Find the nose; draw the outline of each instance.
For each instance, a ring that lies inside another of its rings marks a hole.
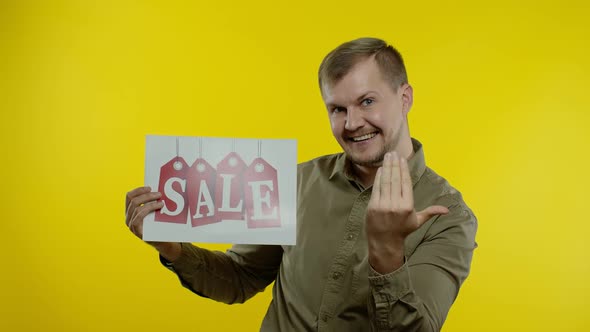
[[[362,112],[356,108],[355,108],[350,107],[347,111],[346,116],[345,129],[348,131],[354,131],[362,127],[365,123]]]

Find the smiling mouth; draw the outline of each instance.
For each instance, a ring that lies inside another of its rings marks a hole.
[[[347,138],[351,141],[354,142],[360,142],[368,140],[374,137],[379,133],[377,132],[371,132],[373,133],[368,133],[361,136],[351,137]]]

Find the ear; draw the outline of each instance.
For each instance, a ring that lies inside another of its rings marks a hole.
[[[409,112],[413,104],[413,90],[412,86],[406,83],[399,87],[399,91],[398,91],[401,99],[402,105],[402,112],[406,117]]]

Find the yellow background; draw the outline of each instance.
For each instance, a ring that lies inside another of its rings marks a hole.
[[[362,36],[378,36],[394,44],[404,55],[416,100],[410,115],[411,133],[423,142],[428,164],[461,190],[480,222],[472,271],[451,311],[443,331],[590,331],[590,254],[588,214],[590,118],[589,7],[586,1],[464,2],[414,1],[297,2],[163,1],[2,1],[0,8],[0,115],[2,194],[0,301],[0,330],[97,331],[257,330],[270,300],[270,289],[243,305],[228,306],[203,299],[180,287],[175,276],[160,266],[156,253],[126,230],[124,223],[124,194],[143,183],[144,135],[149,134],[236,137],[297,138],[299,162],[340,150],[331,134],[316,82],[317,67],[325,54],[342,42]]]

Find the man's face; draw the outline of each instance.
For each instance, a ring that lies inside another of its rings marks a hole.
[[[370,57],[359,62],[338,82],[332,86],[323,86],[323,97],[329,114],[333,135],[353,163],[360,166],[379,167],[382,162],[386,152],[395,150],[398,146],[401,135],[409,135],[407,128],[406,117],[412,102],[412,88],[405,83],[395,91],[390,82],[384,80],[374,59]]]

